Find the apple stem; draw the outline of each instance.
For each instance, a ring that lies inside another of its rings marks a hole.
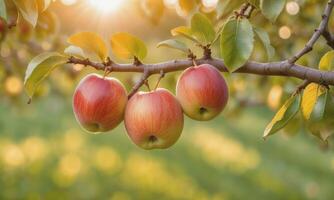
[[[198,66],[196,60],[194,59],[192,59],[193,65],[197,67]]]
[[[159,86],[161,81],[165,76],[165,74],[163,70],[160,71],[160,76],[155,87],[154,91],[156,91]]]
[[[146,79],[144,83],[146,86],[149,92],[151,92],[152,91],[149,84],[148,80]]]

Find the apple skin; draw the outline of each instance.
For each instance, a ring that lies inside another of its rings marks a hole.
[[[155,149],[164,149],[173,145],[179,138],[183,130],[184,118],[181,106],[175,97],[167,90],[159,87],[157,90],[150,92],[137,92],[129,101],[126,108],[125,117],[125,126],[128,134],[132,141],[138,146],[146,150]]]
[[[223,77],[220,73],[214,66],[207,64],[191,67],[185,70],[181,75],[177,83],[176,90],[176,96],[182,107],[186,115],[195,120],[202,121],[207,121],[212,119],[221,113],[225,107],[228,101],[228,88],[226,83]]]
[[[75,91],[73,98],[73,108],[75,116],[77,120],[81,125],[85,129],[90,132],[95,133],[106,132],[111,130],[117,126],[123,121],[126,105],[128,100],[127,93],[123,85],[117,79],[105,77],[95,74],[90,74],[81,80]]]

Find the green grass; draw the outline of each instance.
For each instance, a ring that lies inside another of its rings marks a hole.
[[[44,99],[29,106],[13,107],[3,103],[0,108],[0,199],[165,199],[325,199],[334,199],[334,155],[332,151],[326,152],[322,151],[314,138],[304,133],[292,138],[279,134],[272,137],[267,141],[262,140],[263,129],[274,114],[263,108],[246,109],[244,113],[236,118],[228,119],[223,115],[211,122],[196,122],[187,118],[182,136],[176,145],[167,150],[145,151],[138,148],[128,139],[123,124],[110,133],[101,135],[90,135],[81,130],[74,118],[69,102],[58,99]]]

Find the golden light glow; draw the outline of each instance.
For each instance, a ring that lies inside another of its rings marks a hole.
[[[166,7],[171,8],[175,8],[177,6],[178,2],[178,0],[164,0],[164,3]]]
[[[291,29],[287,26],[282,26],[279,30],[279,36],[283,39],[289,39],[291,36]]]
[[[98,10],[99,12],[108,13],[118,10],[122,5],[124,2],[124,0],[88,0],[89,4]]]
[[[72,5],[76,3],[78,1],[76,0],[62,0],[61,2],[65,5]]]
[[[8,94],[15,96],[20,94],[22,92],[23,88],[23,84],[22,80],[18,77],[14,76],[12,76],[8,77],[5,81],[5,90],[6,90]]]
[[[215,8],[217,6],[218,2],[218,0],[202,0],[202,3],[204,7],[209,8]]]

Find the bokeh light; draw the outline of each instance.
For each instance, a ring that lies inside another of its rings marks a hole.
[[[164,0],[164,3],[166,7],[171,8],[171,9],[176,7],[178,3],[178,0]]]
[[[287,3],[286,6],[286,10],[288,14],[293,15],[297,15],[299,13],[300,7],[298,3],[294,1],[291,1]]]
[[[18,95],[22,92],[23,88],[23,82],[20,77],[14,76],[9,76],[5,81],[5,89],[7,93],[14,96]]]
[[[291,29],[287,26],[282,26],[279,30],[279,36],[283,39],[289,39],[291,36]]]

